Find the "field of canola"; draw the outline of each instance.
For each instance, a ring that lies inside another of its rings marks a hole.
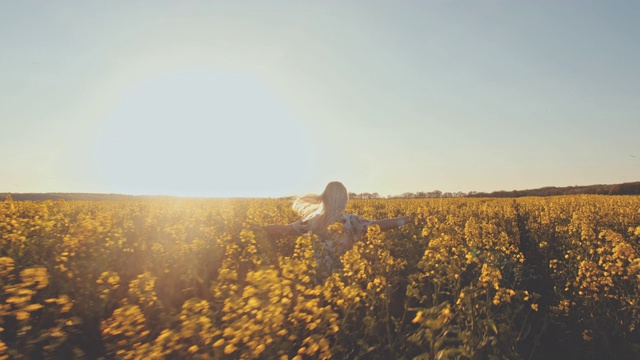
[[[344,268],[326,277],[316,273],[313,245],[318,240],[307,236],[268,239],[260,225],[296,221],[290,201],[270,199],[238,200],[86,201],[52,201],[38,202],[0,201],[0,359],[319,359],[451,359],[640,358],[640,196],[572,196],[546,198],[468,199],[351,200],[347,210],[371,220],[413,214],[412,224],[384,233],[371,226],[366,237],[342,257]]]

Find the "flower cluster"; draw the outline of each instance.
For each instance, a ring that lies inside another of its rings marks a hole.
[[[546,198],[488,199],[374,199],[350,201],[346,211],[372,220],[413,214],[412,222],[398,229],[385,232],[370,225],[365,236],[326,264],[321,252],[334,250],[326,240],[313,236],[271,238],[260,228],[267,224],[297,221],[288,199],[84,201],[0,201],[0,359],[17,358],[219,359],[392,358],[532,358],[552,356],[553,341],[561,342],[577,357],[639,358],[640,300],[640,196],[569,196]],[[328,237],[340,238],[345,229],[339,222],[328,227]]]

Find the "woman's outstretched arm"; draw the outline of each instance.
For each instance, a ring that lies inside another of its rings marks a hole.
[[[375,224],[379,226],[381,231],[386,231],[401,227],[410,222],[412,216],[409,215],[401,217],[395,218],[390,218],[374,221],[371,225]]]
[[[263,228],[268,235],[284,236],[291,235],[297,235],[298,233],[292,224],[275,224],[271,225],[268,225],[263,227]]]

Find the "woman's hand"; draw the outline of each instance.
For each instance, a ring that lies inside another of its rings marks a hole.
[[[405,225],[412,221],[413,216],[411,215],[407,215],[402,217],[396,218],[398,222],[398,227],[404,226]]]

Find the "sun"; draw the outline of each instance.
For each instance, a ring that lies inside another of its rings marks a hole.
[[[192,70],[163,75],[137,84],[125,93],[100,130],[94,158],[97,174],[116,192],[139,194],[163,194],[183,196],[278,196],[295,182],[296,176],[304,176],[313,160],[313,140],[302,124],[267,87],[254,76],[241,74],[227,74],[204,70]]]

